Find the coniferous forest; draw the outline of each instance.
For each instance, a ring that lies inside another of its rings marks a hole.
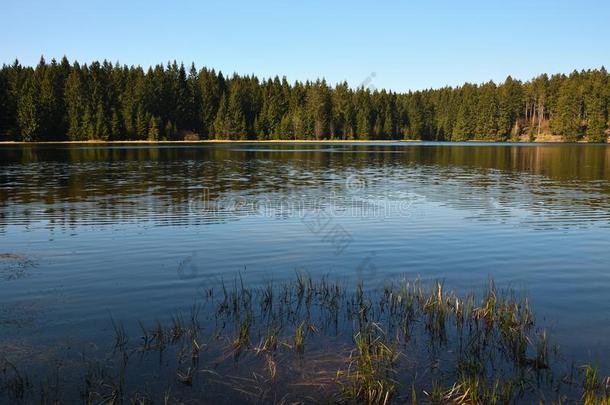
[[[105,61],[88,64],[70,63],[65,57],[59,62],[53,60],[48,64],[43,57],[35,68],[23,66],[17,61],[10,65],[3,65],[0,71],[0,140],[30,141],[95,140],[152,140],[215,139],[242,140],[318,140],[331,139],[354,140],[391,140],[414,139],[447,141],[533,139],[541,135],[559,135],[566,141],[606,142],[610,102],[610,81],[605,68],[549,76],[544,74],[526,82],[507,77],[503,83],[465,84],[461,86],[399,93],[362,87],[352,88],[345,82],[332,87],[322,80],[289,83],[286,78],[260,79],[254,76],[225,75],[212,69],[180,66],[175,62],[148,68],[123,66]]]

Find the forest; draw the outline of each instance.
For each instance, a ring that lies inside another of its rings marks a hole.
[[[544,74],[525,82],[508,77],[501,83],[490,82],[399,93],[362,86],[354,88],[343,82],[332,86],[322,80],[289,83],[285,77],[260,79],[252,75],[224,75],[221,71],[169,62],[145,69],[106,61],[87,64],[72,63],[66,58],[48,63],[42,58],[36,67],[23,66],[17,61],[0,69],[0,140],[9,141],[161,140],[206,139],[249,140],[396,140],[413,139],[447,141],[486,140],[501,141],[526,139],[534,140],[541,135],[559,135],[565,141],[606,142],[608,135],[610,81],[605,68],[550,75]]]

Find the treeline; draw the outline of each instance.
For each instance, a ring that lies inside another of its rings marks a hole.
[[[509,77],[502,83],[466,84],[462,86],[402,93],[361,87],[353,89],[344,82],[331,87],[323,80],[289,83],[286,78],[260,79],[254,76],[226,76],[212,69],[196,69],[193,64],[188,70],[175,62],[148,68],[114,65],[106,61],[87,64],[71,63],[64,57],[59,63],[53,59],[49,64],[42,58],[36,67],[24,67],[17,60],[11,65],[3,65],[0,71],[0,139],[32,141],[85,140],[176,140],[195,135],[202,139],[269,140],[278,139],[342,139],[353,140],[411,139],[460,141],[473,139],[498,140],[545,134],[562,135],[567,142],[585,138],[592,142],[603,142],[607,139],[610,93],[610,81],[605,68],[549,76],[544,74],[524,83]]]

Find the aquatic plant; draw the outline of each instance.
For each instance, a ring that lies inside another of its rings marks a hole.
[[[138,336],[130,336],[122,321],[111,319],[113,335],[110,355],[87,360],[84,372],[74,365],[65,370],[64,382],[75,378],[85,382],[79,391],[56,394],[43,382],[36,382],[7,360],[1,364],[0,397],[15,401],[38,398],[81,396],[85,403],[145,403],[150,399],[200,400],[203,391],[207,402],[223,397],[261,402],[288,401],[320,401],[380,404],[409,402],[418,403],[496,404],[517,402],[578,400],[588,404],[608,403],[608,384],[594,367],[584,367],[580,377],[570,377],[571,371],[552,348],[551,341],[545,330],[536,325],[528,300],[510,291],[500,291],[491,280],[481,295],[472,292],[461,296],[447,289],[443,282],[428,284],[410,280],[391,280],[379,289],[369,289],[361,282],[353,286],[323,277],[316,280],[298,272],[293,282],[269,283],[261,287],[248,287],[239,277],[228,287],[223,281],[218,289],[208,288],[188,311],[177,313],[147,325],[140,321]]]

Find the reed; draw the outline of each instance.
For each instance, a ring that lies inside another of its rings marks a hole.
[[[296,351],[296,352],[301,354],[304,352],[305,334],[305,322],[301,322],[296,329],[294,339],[294,347]]]
[[[569,377],[571,369],[565,366],[544,329],[537,327],[528,301],[509,291],[498,290],[492,280],[480,296],[473,292],[461,296],[447,289],[442,281],[428,286],[417,280],[388,281],[381,289],[368,289],[362,282],[350,287],[325,277],[316,280],[299,272],[293,282],[271,283],[259,288],[247,286],[240,277],[231,284],[222,283],[218,289],[209,288],[190,309],[147,327],[141,322],[139,337],[131,337],[121,322],[111,318],[114,350],[108,357],[90,362],[80,378],[85,383],[79,394],[85,403],[145,403],[149,398],[167,401],[175,395],[183,402],[197,402],[201,393],[211,401],[228,387],[232,389],[229,398],[263,402],[298,402],[302,401],[381,404],[410,402],[416,403],[495,404],[544,401],[561,403],[574,400],[589,404],[608,404],[610,383],[593,367],[584,367],[580,377]],[[12,402],[33,398],[33,392],[40,392],[40,398],[50,398],[51,389],[41,384],[35,390],[33,380],[11,363],[4,362],[1,369],[0,400],[7,398]],[[155,370],[162,380],[151,384],[148,380],[149,370]],[[78,369],[71,369],[70,376],[79,375]],[[139,360],[131,361],[133,353],[139,354]]]
[[[584,405],[606,405],[610,404],[610,377],[607,377],[604,382],[600,377],[597,367],[586,365],[583,368],[583,374],[584,374],[582,390],[582,401]]]

